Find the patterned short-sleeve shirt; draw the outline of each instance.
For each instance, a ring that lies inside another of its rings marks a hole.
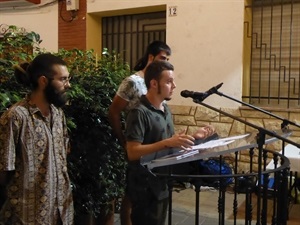
[[[128,105],[125,109],[126,114],[127,113],[132,109],[136,107],[139,103],[140,99],[141,96],[147,93],[147,89],[145,85],[144,78],[137,74],[142,72],[140,70],[139,72],[128,77],[124,79],[118,89],[117,94],[119,96],[125,100],[128,101]]]
[[[0,221],[4,224],[23,225],[55,225],[60,219],[63,225],[73,225],[73,204],[71,188],[69,177],[67,171],[67,162],[66,157],[69,146],[69,142],[65,118],[62,110],[51,105],[51,111],[52,119],[44,118],[38,108],[29,104],[26,99],[14,105],[1,116],[0,121],[0,171],[14,171],[13,176],[7,187],[7,200],[1,210],[0,215]]]

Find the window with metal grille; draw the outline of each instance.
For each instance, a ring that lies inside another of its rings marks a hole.
[[[251,39],[250,75],[249,82],[249,96],[243,96],[244,99],[249,99],[250,103],[260,106],[264,106],[288,108],[300,107],[300,15],[300,0],[253,0],[252,5],[247,7],[246,10],[252,10],[252,21],[245,23],[251,31],[249,35]]]
[[[113,50],[121,54],[121,56],[129,64],[131,69],[133,68],[137,60],[142,57],[146,48],[148,44],[155,40],[166,41],[166,11],[162,12],[148,13],[141,14],[106,17],[102,17],[102,46],[110,51]]]

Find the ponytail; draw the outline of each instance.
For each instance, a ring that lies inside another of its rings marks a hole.
[[[14,70],[14,74],[18,83],[22,84],[27,87],[29,87],[31,86],[30,77],[27,71],[30,64],[28,62],[24,62],[19,65],[15,65],[13,66]]]

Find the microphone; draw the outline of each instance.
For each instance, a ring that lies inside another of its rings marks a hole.
[[[218,85],[211,88],[208,91],[204,92],[196,92],[185,90],[181,91],[181,96],[187,98],[189,97],[197,100],[202,101],[212,94],[216,93],[219,88],[224,84],[222,83],[218,84]]]

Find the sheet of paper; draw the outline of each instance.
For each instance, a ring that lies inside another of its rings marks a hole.
[[[221,140],[212,140],[214,141],[210,141],[202,144],[196,145],[192,147],[193,150],[200,149],[207,149],[216,147],[221,146],[223,146],[231,143],[235,141],[233,140],[229,140],[225,141]]]
[[[192,148],[193,150],[198,149],[205,149],[212,148],[220,146],[223,146],[231,143],[235,141],[236,140],[243,138],[249,135],[250,134],[246,134],[242,135],[235,136],[224,138],[213,140],[197,145],[193,146]]]
[[[250,134],[246,134],[244,135],[234,136],[230,137],[213,140],[197,145],[193,146],[190,150],[180,150],[172,154],[162,157],[158,159],[153,160],[153,162],[155,162],[165,160],[173,160],[171,159],[179,160],[185,158],[190,157],[196,154],[198,154],[201,149],[207,149],[226,145],[231,143],[238,139],[244,138],[245,137],[249,135]]]
[[[219,140],[226,140],[224,141],[231,140],[236,140],[246,137],[250,135],[249,133],[245,134],[236,136],[232,136],[224,138],[218,139]]]
[[[183,155],[176,156],[177,161],[178,159],[182,159],[188,157],[190,157],[191,156],[199,153],[198,148],[197,150],[193,150],[187,151],[188,152],[181,154]]]

